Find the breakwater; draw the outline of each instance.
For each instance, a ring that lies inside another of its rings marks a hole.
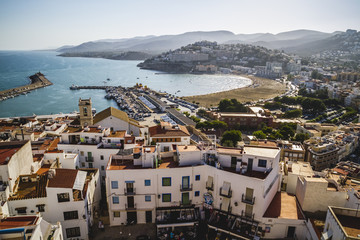
[[[52,85],[53,83],[48,80],[41,72],[36,73],[36,74],[29,76],[30,82],[29,84],[22,86],[5,90],[1,91],[0,92],[0,101],[7,100],[7,99],[16,97],[20,95],[25,95],[31,91],[40,88]]]

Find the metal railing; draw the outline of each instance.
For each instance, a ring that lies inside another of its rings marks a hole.
[[[135,203],[131,205],[125,204],[125,209],[128,210],[133,210],[137,209],[136,203]]]
[[[227,197],[227,198],[231,198],[232,196],[232,192],[231,187],[229,190],[227,194],[222,193],[222,187],[220,187],[220,196]]]
[[[88,162],[94,162],[94,158],[92,157],[85,157],[85,161]]]
[[[246,197],[244,193],[242,195],[242,202],[245,203],[249,204],[254,205],[255,201],[255,197],[250,198]]]
[[[178,205],[183,206],[191,206],[192,204],[192,200],[188,200],[190,201],[182,201],[178,202],[181,203]]]
[[[206,189],[208,190],[212,190],[213,192],[214,188],[214,184],[212,181],[210,185],[207,180],[206,185]]]
[[[180,191],[192,191],[193,185],[194,184],[185,184],[187,185],[180,184]]]
[[[136,193],[136,188],[124,188],[124,194],[127,195],[135,195]]]

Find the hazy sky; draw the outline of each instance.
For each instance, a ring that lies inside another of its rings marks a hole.
[[[237,33],[249,33],[264,32],[277,33],[285,31],[300,29],[311,29],[325,32],[344,31],[349,28],[360,30],[360,0],[226,0],[222,1],[204,0],[95,0],[0,0],[0,50],[12,50],[53,48],[65,45],[73,45],[92,40],[152,35],[178,34],[190,31],[202,31],[227,30]]]

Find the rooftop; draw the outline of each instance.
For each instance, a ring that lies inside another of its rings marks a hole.
[[[200,151],[200,149],[195,145],[178,145],[177,148],[178,151],[181,152],[189,152]]]
[[[190,136],[189,132],[188,131],[185,126],[180,125],[176,126],[172,126],[174,127],[170,129],[167,129],[163,128],[159,125],[151,127],[150,126],[149,131],[150,137],[175,137]]]
[[[266,211],[263,217],[268,218],[275,218],[292,219],[305,220],[305,218],[299,205],[297,204],[295,195],[294,197],[285,192],[277,192],[275,196]]]
[[[48,178],[47,174],[40,175],[34,174],[30,175],[23,175],[19,176],[18,180],[17,189],[14,195],[10,197],[9,196],[9,201],[16,200],[28,199],[33,198],[42,198],[47,196],[46,190],[46,186]]]
[[[288,166],[288,171],[293,173],[294,174],[299,175],[306,176],[310,177],[314,175],[314,173],[310,164],[306,162],[304,162],[298,161],[300,162],[295,162],[291,164],[291,169],[289,164]]]
[[[56,170],[55,176],[49,179],[48,186],[48,187],[57,188],[73,188],[76,177],[78,173],[78,170],[72,169],[56,169],[55,172]]]
[[[280,151],[280,149],[276,147],[277,148],[267,147],[249,146],[245,146],[243,152],[248,155],[255,155],[259,157],[274,158],[275,158]]]
[[[109,136],[106,137],[115,138],[124,138],[126,134],[126,130],[121,130],[123,131],[115,131],[111,132]]]
[[[7,165],[13,155],[25,145],[28,141],[12,141],[10,142],[0,142],[0,165]]]
[[[329,207],[329,209],[331,213],[334,217],[335,219],[345,232],[347,236],[353,237],[357,238],[360,234],[360,216],[355,215],[357,211],[356,209],[352,209],[333,207]]]
[[[221,147],[217,148],[218,155],[219,154],[235,155],[240,155],[244,152],[243,151],[242,149],[234,148],[230,148]]]
[[[18,216],[14,217],[8,217],[0,220],[0,228],[1,230],[6,229],[16,228],[29,226],[34,225],[36,224],[39,218],[38,216]]]

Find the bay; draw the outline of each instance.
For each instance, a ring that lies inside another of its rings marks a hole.
[[[46,51],[0,51],[0,90],[21,86],[29,83],[28,76],[40,71],[54,84],[45,88],[38,89],[27,94],[23,95],[0,102],[0,117],[8,117],[36,115],[56,113],[62,112],[67,113],[77,110],[77,106],[79,98],[87,98],[91,97],[93,103],[93,107],[100,111],[110,106],[117,107],[114,101],[104,99],[105,91],[101,90],[78,90],[76,91],[68,89],[72,84],[77,85],[118,86],[131,87],[137,83],[141,83],[157,91],[163,91],[180,96],[187,96],[211,93],[243,87],[251,84],[251,80],[243,77],[231,75],[204,75],[182,74],[166,74],[155,71],[139,69],[136,65],[141,61],[125,61],[91,58],[67,58],[57,56],[58,52]],[[105,80],[110,77],[110,81]]]

